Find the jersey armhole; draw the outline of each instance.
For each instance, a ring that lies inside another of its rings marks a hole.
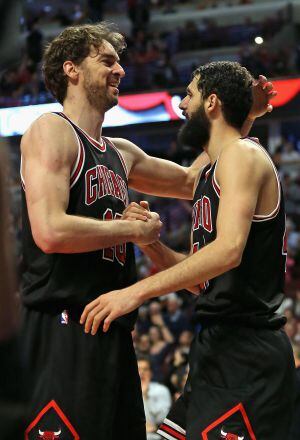
[[[218,163],[219,157],[218,157],[216,161],[214,170],[212,180],[212,184],[215,192],[218,198],[220,198],[220,186],[216,178],[216,171]]]
[[[127,180],[128,182],[129,172],[123,155],[115,145],[112,140],[106,137],[102,136],[103,139],[115,150],[118,155],[124,169]]]
[[[208,165],[209,164],[207,164],[203,166],[199,171],[198,175],[195,180],[193,190],[193,198],[195,195],[195,193],[200,180],[202,176],[203,172]]]
[[[61,118],[65,120],[72,129],[75,136],[77,140],[78,148],[77,156],[72,167],[70,175],[70,188],[71,188],[75,185],[79,178],[83,169],[84,164],[85,160],[85,150],[81,139],[73,126],[70,121],[66,118],[62,114],[53,112],[55,113],[50,113]]]
[[[268,153],[259,142],[260,141],[256,138],[246,138],[243,140],[247,140],[252,143],[253,143],[264,153],[271,165],[273,169],[277,183],[278,196],[276,205],[272,212],[268,214],[263,215],[256,214],[258,215],[254,215],[252,221],[255,222],[262,222],[271,220],[276,217],[279,212],[280,208],[281,200],[281,187],[278,172],[271,158]]]

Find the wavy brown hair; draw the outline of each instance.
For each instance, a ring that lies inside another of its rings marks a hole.
[[[92,47],[99,49],[105,40],[113,46],[117,53],[121,53],[125,49],[126,45],[124,37],[118,31],[114,24],[105,22],[96,24],[87,24],[68,27],[63,31],[46,47],[43,58],[43,67],[42,67],[45,83],[47,88],[60,103],[62,104],[66,96],[68,81],[63,69],[63,63],[68,60],[74,62],[77,66],[88,56]]]

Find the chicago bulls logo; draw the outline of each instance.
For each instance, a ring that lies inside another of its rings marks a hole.
[[[60,430],[55,432],[51,431],[43,431],[39,430],[39,437],[37,438],[44,440],[56,440],[60,438],[61,430],[60,428]]]
[[[60,406],[53,400],[43,407],[30,424],[25,431],[25,440],[80,440],[80,436]]]
[[[229,433],[226,432],[224,427],[222,427],[221,432],[221,439],[230,440],[244,440],[244,436],[239,436],[235,434]]]

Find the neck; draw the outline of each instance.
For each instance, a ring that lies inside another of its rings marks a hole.
[[[65,99],[63,106],[63,111],[65,115],[69,118],[77,125],[82,129],[88,133],[93,139],[99,140],[101,136],[102,132],[102,127],[104,119],[105,111],[101,111],[97,110],[91,106],[88,102],[86,98],[80,99],[76,99],[72,96]]]
[[[241,138],[241,134],[239,130],[225,123],[219,123],[217,124],[212,124],[211,128],[211,132],[210,139],[208,145],[204,148],[210,159],[212,165],[218,158],[221,152],[231,144]]]

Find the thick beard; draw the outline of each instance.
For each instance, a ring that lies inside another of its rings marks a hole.
[[[102,112],[102,111],[106,112],[111,108],[118,104],[118,97],[109,97],[105,90],[101,89],[97,83],[92,81],[90,73],[86,70],[84,77],[84,88],[86,92],[86,96],[90,105],[98,111]]]
[[[202,103],[198,109],[191,117],[181,128],[178,134],[178,142],[183,145],[186,145],[194,148],[199,151],[202,151],[209,141],[210,136],[211,124],[205,113],[204,105]]]

